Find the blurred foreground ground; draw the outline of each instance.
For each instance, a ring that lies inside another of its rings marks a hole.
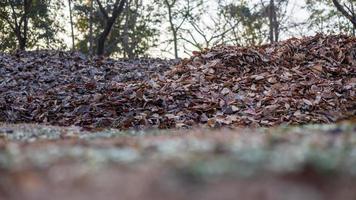
[[[100,199],[112,200],[117,199],[131,200],[136,199],[163,200],[204,199],[250,199],[287,200],[356,199],[356,124],[346,123],[326,125],[310,125],[295,127],[283,126],[272,128],[221,130],[211,130],[203,129],[183,131],[167,130],[138,132],[132,131],[124,132],[113,129],[105,129],[94,132],[87,132],[78,127],[65,128],[61,127],[26,124],[13,125],[9,124],[0,124],[0,199],[13,199],[48,200],[71,199],[75,200]]]

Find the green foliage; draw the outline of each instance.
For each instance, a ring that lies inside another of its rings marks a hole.
[[[258,7],[258,5],[250,4],[244,1],[239,2],[241,3],[232,3],[225,5],[220,5],[220,14],[224,16],[225,19],[229,24],[232,29],[231,34],[229,34],[228,39],[224,42],[230,43],[230,42],[236,45],[257,45],[262,43],[267,35],[267,30],[263,25],[267,23],[266,18],[261,15],[261,8]]]
[[[147,54],[148,49],[156,45],[157,40],[156,37],[159,31],[153,26],[153,22],[157,22],[157,18],[152,11],[152,5],[145,5],[142,0],[133,0],[125,9],[124,13],[117,20],[108,38],[106,49],[107,54],[122,57],[126,57],[130,58],[137,57]],[[90,3],[87,1],[76,1],[74,8],[75,26],[80,34],[81,38],[77,44],[77,49],[85,53],[89,53],[90,32],[89,34],[90,22],[89,23],[90,14]],[[92,12],[93,34],[93,38],[94,43],[92,48],[96,47],[96,38],[104,27],[105,20],[97,5],[94,3]],[[112,0],[107,0],[106,9],[111,10],[113,2]]]
[[[106,54],[118,57],[132,58],[142,56],[146,56],[153,47],[159,46],[163,52],[172,53],[173,43],[176,55],[181,54],[183,49],[190,54],[191,50],[199,50],[219,44],[248,45],[258,45],[268,41],[270,36],[269,17],[270,0],[251,1],[217,0],[212,1],[194,0],[128,0],[129,5],[118,18],[106,41]],[[56,0],[0,0],[0,51],[12,51],[21,46],[19,40],[24,37],[27,49],[67,49],[72,45],[64,43],[62,37],[70,39],[70,22],[68,18],[68,1]],[[277,18],[276,35],[284,38],[319,32],[329,34],[355,34],[355,28],[350,21],[338,11],[331,0],[305,0],[304,10],[310,14],[308,20],[301,22],[293,22],[294,13],[287,13],[287,8],[292,6],[290,0],[274,0]],[[98,37],[105,26],[105,16],[101,13],[96,0],[72,0],[74,24],[74,38],[76,49],[89,55],[96,48]],[[356,10],[355,0],[338,0],[351,13]],[[101,0],[105,10],[111,15],[115,0]],[[27,15],[24,8],[24,1],[31,3]],[[92,24],[92,34],[89,33]],[[28,22],[27,29],[24,21]],[[28,20],[23,21],[25,15]]]
[[[306,4],[305,8],[310,12],[310,16],[308,22],[308,28],[317,32],[332,34],[340,34],[338,33],[351,34],[354,30],[354,29],[350,21],[345,18],[335,7],[331,0],[306,0]],[[342,0],[341,3],[349,6],[352,5],[356,8],[355,0]]]
[[[21,27],[24,23],[24,19],[26,15],[28,19],[28,27],[27,32],[23,27],[22,32],[23,37],[26,33],[26,46],[31,49],[36,48],[45,48],[49,49],[63,46],[63,41],[57,37],[57,33],[63,30],[63,28],[56,18],[61,14],[57,11],[63,7],[63,2],[58,0],[28,0],[30,5],[27,15],[23,8],[24,0],[9,0],[1,3],[0,8],[0,26],[1,30],[0,35],[1,40],[0,49],[2,51],[10,51],[16,49],[18,43],[14,29],[18,26]]]

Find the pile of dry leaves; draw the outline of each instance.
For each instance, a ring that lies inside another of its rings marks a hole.
[[[143,64],[127,61],[117,61],[106,59],[88,59],[78,54],[38,52],[34,53],[20,53],[12,55],[0,55],[0,121],[13,122],[36,122],[60,125],[77,125],[90,128],[101,127],[113,127],[122,129],[135,128],[160,128],[189,127],[203,124],[211,127],[228,126],[270,126],[281,124],[328,123],[354,116],[356,111],[356,38],[345,36],[330,36],[318,35],[301,39],[292,39],[271,45],[256,47],[219,46],[194,55],[191,59],[183,61],[170,70],[168,65],[174,63],[160,60],[147,61]],[[122,78],[129,70],[132,75],[127,78]]]

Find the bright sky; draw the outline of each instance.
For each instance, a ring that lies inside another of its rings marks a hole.
[[[287,14],[289,21],[296,22],[296,23],[306,21],[308,17],[308,13],[304,10],[301,8],[306,5],[305,4],[305,0],[289,0],[289,3],[287,9]],[[303,35],[307,35],[314,34],[306,29],[304,30],[291,30],[287,33],[281,33],[281,40],[286,39],[292,37],[297,37]],[[214,10],[217,6],[216,0],[205,0],[205,3],[209,5],[207,7],[211,10],[210,13],[215,11]],[[160,48],[162,48],[162,46],[157,47],[159,48],[155,48],[151,50],[151,54],[154,56],[158,56],[162,55]],[[168,36],[169,37],[170,37],[169,32],[165,31],[161,31],[164,33],[160,35],[160,41],[166,41]],[[179,48],[179,55],[182,57],[188,57],[188,53],[184,53],[184,48],[180,47],[182,48]],[[173,55],[174,54],[167,53],[163,53],[164,58],[165,57],[172,57]],[[252,0],[251,3],[256,3],[261,2],[261,0]],[[192,46],[188,49],[196,50]],[[185,41],[180,41],[180,43],[184,42]],[[209,14],[209,11],[205,12]],[[199,36],[197,36],[197,37],[199,41]],[[234,2],[234,0],[229,1]],[[185,45],[188,46],[189,48],[189,45]],[[266,2],[266,0],[263,1]],[[165,25],[168,26],[168,24]]]

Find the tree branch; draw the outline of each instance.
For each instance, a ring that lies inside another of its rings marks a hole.
[[[1,18],[7,22],[11,29],[15,32],[16,30],[12,23],[9,19],[8,16],[4,15],[2,14],[4,13],[0,13],[0,18]]]
[[[201,51],[203,49],[199,43],[195,41],[195,40],[191,34],[190,35],[192,38],[194,42],[191,41],[183,37],[179,38],[182,40],[188,43],[197,48]]]
[[[346,18],[350,20],[353,25],[356,26],[356,17],[346,11],[344,7],[337,1],[339,0],[332,0],[333,3],[339,12],[341,12]]]
[[[22,26],[22,24],[27,17],[29,13],[30,9],[32,5],[32,0],[29,1],[31,2],[25,2],[28,0],[24,0],[23,9],[24,9],[24,13],[21,17],[19,22],[19,26]]]
[[[108,13],[106,11],[102,5],[100,1],[101,0],[96,0],[97,4],[98,2],[99,8],[105,19],[109,19]]]
[[[14,20],[15,29],[18,29],[19,27],[17,20],[16,13],[13,3],[10,1],[9,2],[10,6],[12,10],[12,16]]]

